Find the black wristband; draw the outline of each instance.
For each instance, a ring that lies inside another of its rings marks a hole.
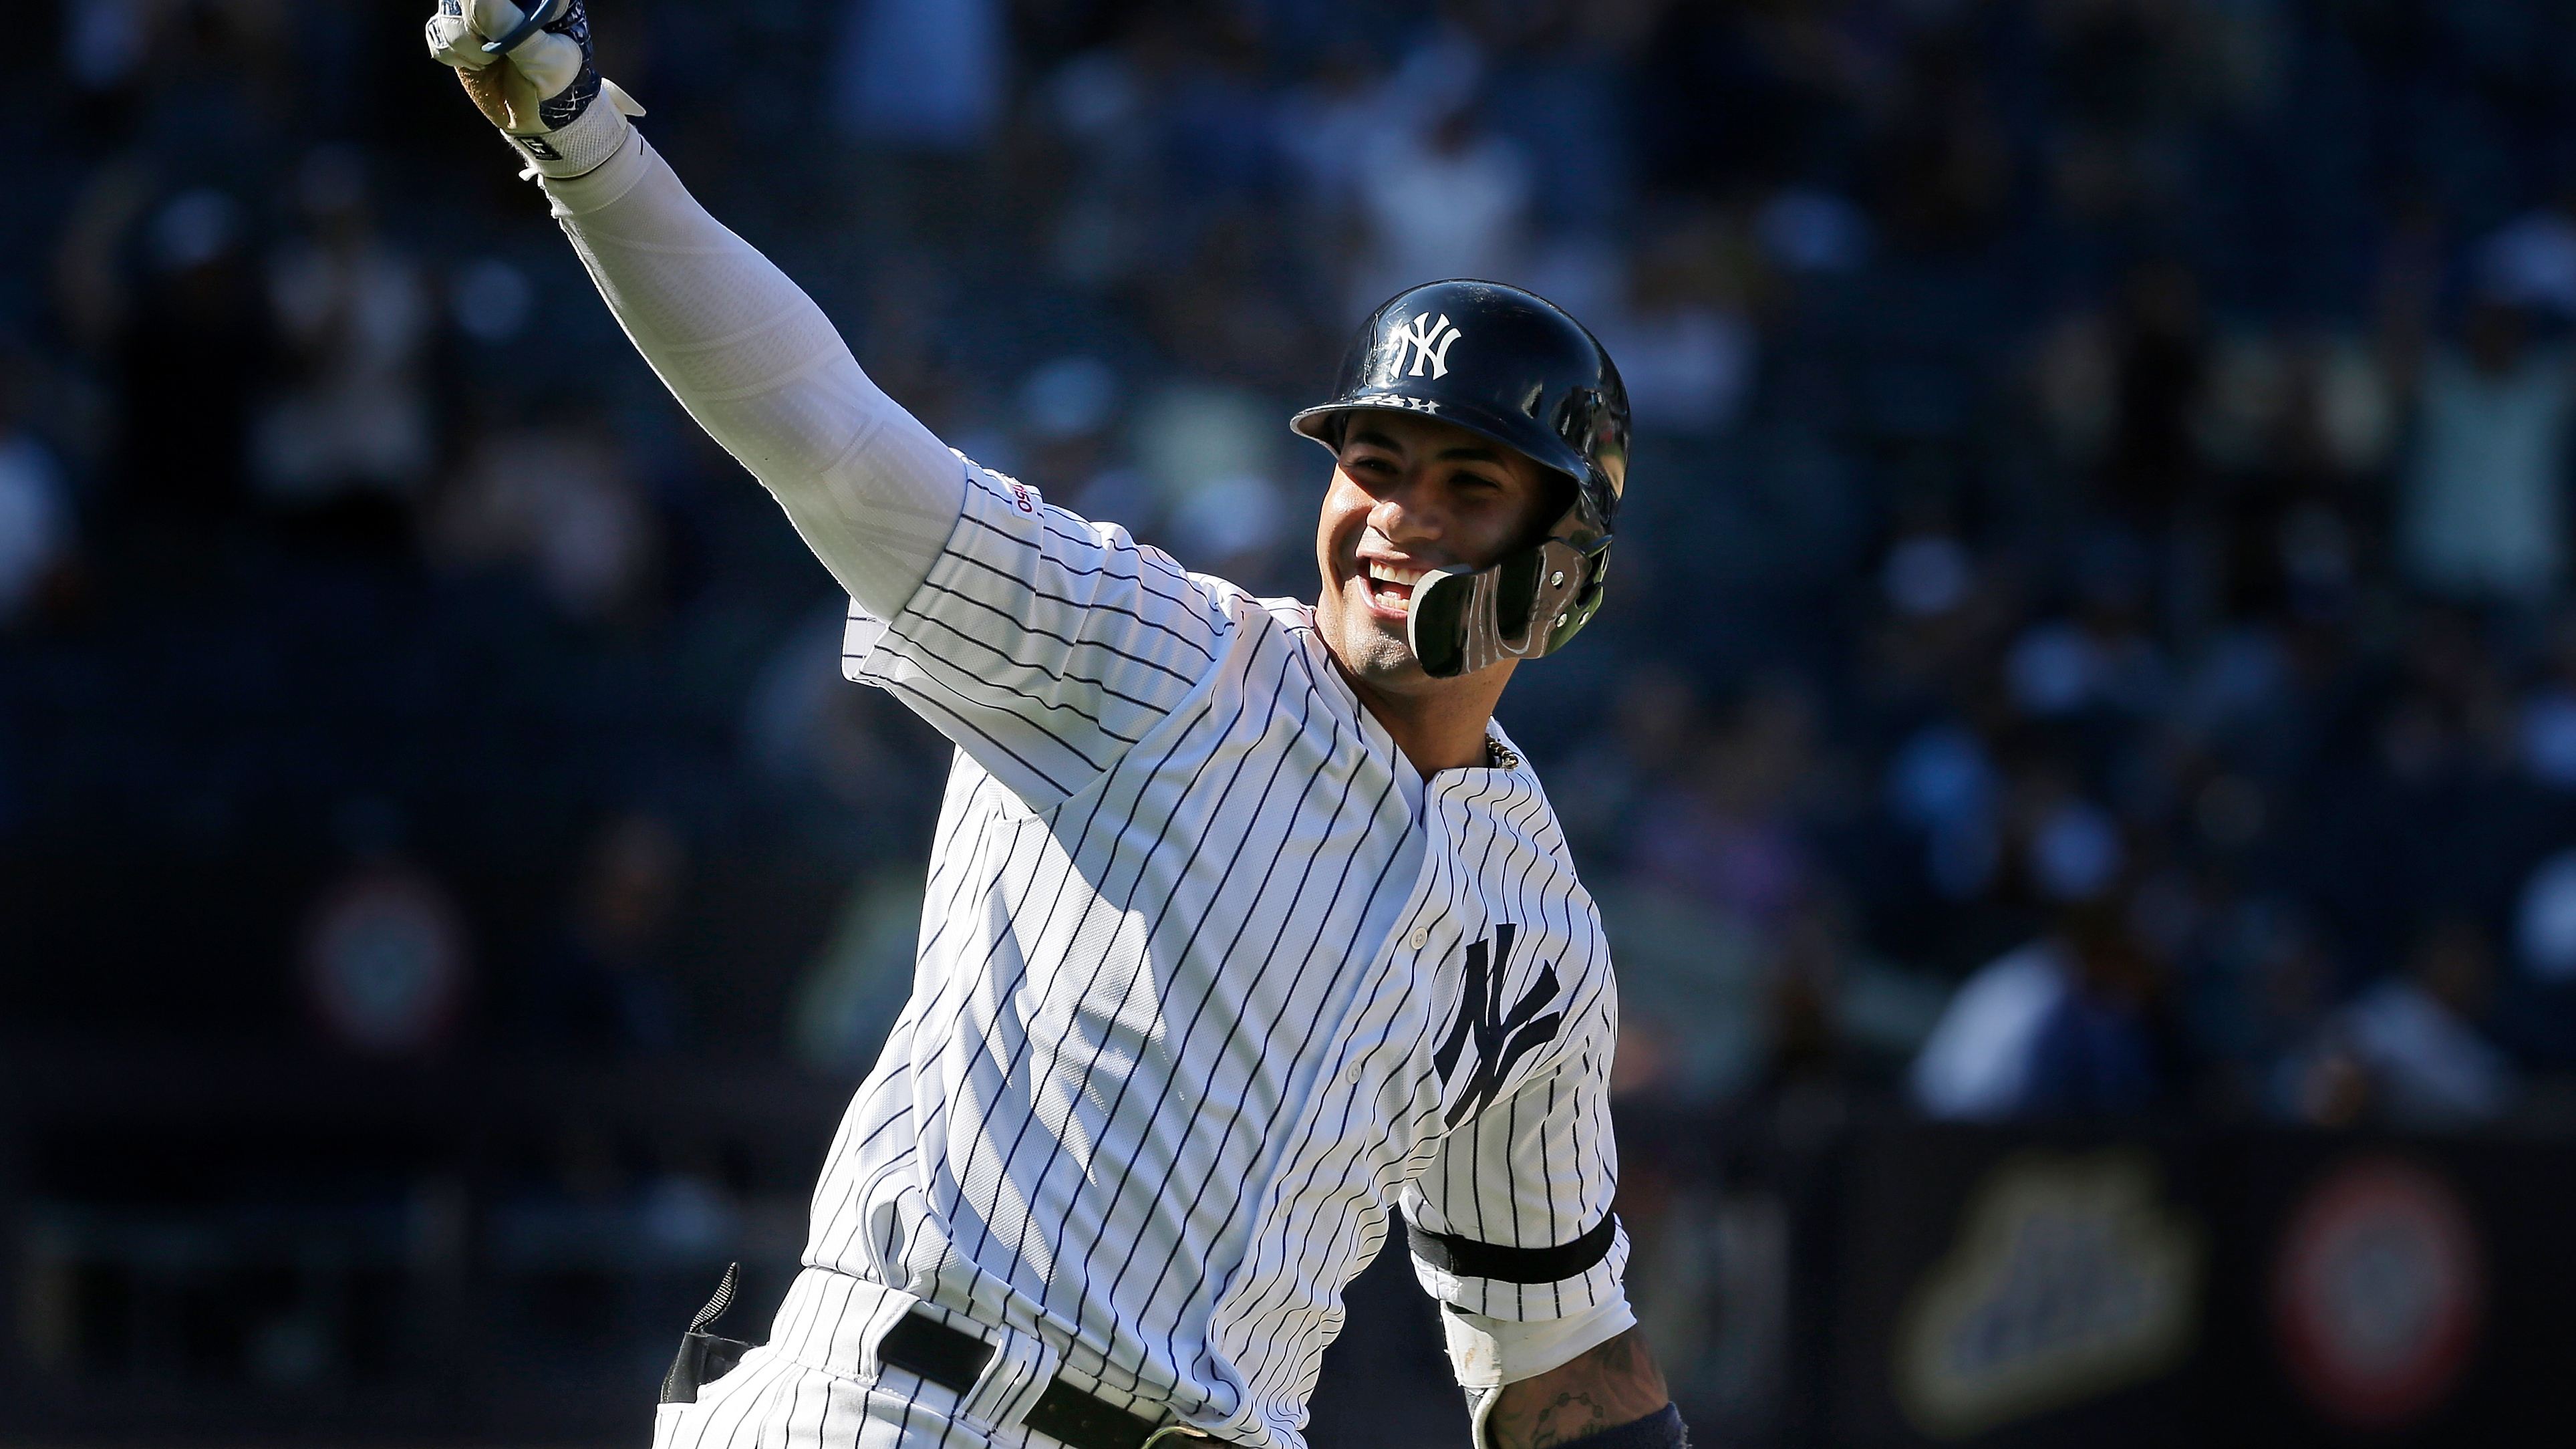
[[[1686,1427],[1675,1405],[1669,1403],[1655,1414],[1560,1445],[1558,1449],[1688,1449],[1689,1439]]]

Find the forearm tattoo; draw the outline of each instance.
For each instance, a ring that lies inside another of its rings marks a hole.
[[[1662,1376],[1632,1330],[1602,1344],[1560,1368],[1504,1389],[1505,1397],[1486,1420],[1485,1449],[1554,1449],[1638,1420],[1659,1411],[1670,1399]]]

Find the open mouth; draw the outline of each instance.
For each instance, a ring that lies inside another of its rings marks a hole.
[[[1384,611],[1400,615],[1409,613],[1410,603],[1415,588],[1426,575],[1426,571],[1402,569],[1377,560],[1367,560],[1365,566],[1370,601]]]

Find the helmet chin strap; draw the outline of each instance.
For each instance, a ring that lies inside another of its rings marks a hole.
[[[1606,537],[1587,550],[1553,536],[1481,570],[1445,569],[1430,572],[1413,592],[1407,620],[1408,643],[1430,676],[1443,679],[1474,672],[1505,660],[1541,658],[1569,633],[1565,626],[1587,601],[1586,595],[1606,553]]]

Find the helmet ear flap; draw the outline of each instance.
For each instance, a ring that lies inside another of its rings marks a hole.
[[[1519,551],[1482,570],[1436,569],[1414,588],[1407,625],[1408,643],[1425,672],[1435,678],[1453,677],[1509,660],[1540,658],[1568,642],[1598,607],[1609,540],[1606,536],[1580,547],[1560,537],[1549,537],[1533,548]]]

